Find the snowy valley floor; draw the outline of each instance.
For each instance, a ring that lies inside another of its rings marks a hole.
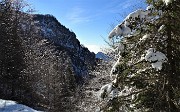
[[[17,103],[17,102],[9,100],[6,100],[0,99],[0,112],[41,112],[43,111],[38,111],[31,108],[27,106],[20,104]]]

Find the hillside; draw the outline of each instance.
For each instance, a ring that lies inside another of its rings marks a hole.
[[[95,55],[94,53],[89,51],[87,48],[82,46],[79,41],[76,37],[76,34],[64,26],[59,22],[57,20],[54,16],[50,15],[41,15],[37,14],[32,16],[36,26],[39,27],[40,31],[39,34],[44,38],[53,43],[57,48],[57,50],[65,50],[70,57],[70,60],[71,58],[73,68],[77,76],[80,76],[85,77],[87,74],[88,76],[88,70],[93,68],[93,67],[95,63]]]
[[[10,12],[5,13],[1,16],[0,23],[0,32],[1,36],[0,47],[0,67],[1,71],[0,76],[0,98],[4,99],[13,100],[26,105],[34,108],[38,110],[42,110],[51,112],[68,111],[76,109],[77,95],[76,96],[77,91],[76,90],[79,84],[83,84],[85,79],[88,75],[89,71],[92,70],[95,64],[95,54],[90,52],[89,50],[81,45],[74,32],[72,32],[67,28],[59,23],[56,18],[50,15],[34,15],[18,12],[18,10],[15,14],[14,10],[6,10]],[[73,108],[69,108],[70,105]]]

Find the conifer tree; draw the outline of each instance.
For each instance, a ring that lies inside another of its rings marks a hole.
[[[147,0],[148,6],[146,10],[137,10],[131,13],[125,18],[123,22],[116,26],[109,34],[109,38],[120,37],[120,41],[117,46],[119,57],[116,63],[112,69],[111,74],[116,74],[115,80],[111,83],[102,87],[100,91],[100,95],[104,95],[108,97],[108,102],[106,106],[101,110],[112,111],[118,111],[122,110],[126,111],[151,112],[157,111],[176,112],[180,111],[180,106],[179,97],[180,93],[179,72],[180,57],[179,56],[180,48],[179,44],[180,24],[180,1],[176,0]]]

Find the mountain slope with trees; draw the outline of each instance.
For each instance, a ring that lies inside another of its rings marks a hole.
[[[28,4],[21,0],[1,0],[0,3],[0,37],[1,41],[0,42],[0,97],[3,99],[7,99],[16,101],[39,110],[50,111],[48,112],[71,111],[76,110],[76,103],[78,99],[76,95],[76,88],[79,83],[83,83],[83,78],[88,76],[88,70],[92,69],[95,63],[95,54],[90,52],[87,48],[81,46],[79,41],[76,39],[76,35],[58,22],[53,16],[47,15],[37,15],[31,14],[31,9],[28,8]]]
[[[68,53],[69,56],[70,54],[70,58],[72,62],[73,68],[77,76],[82,77],[86,77],[88,74],[88,70],[93,68],[95,64],[95,55],[94,53],[89,51],[88,48],[87,48],[80,44],[79,40],[76,37],[75,33],[71,31],[60,23],[57,20],[54,16],[50,15],[42,15],[36,14],[32,16],[35,24],[40,30],[38,34],[42,36],[44,38],[51,42],[56,46],[58,50],[65,49]]]

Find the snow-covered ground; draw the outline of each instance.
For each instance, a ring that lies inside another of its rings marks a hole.
[[[31,108],[27,106],[20,104],[18,104],[14,101],[0,99],[0,112],[41,112],[43,111],[38,111]]]

